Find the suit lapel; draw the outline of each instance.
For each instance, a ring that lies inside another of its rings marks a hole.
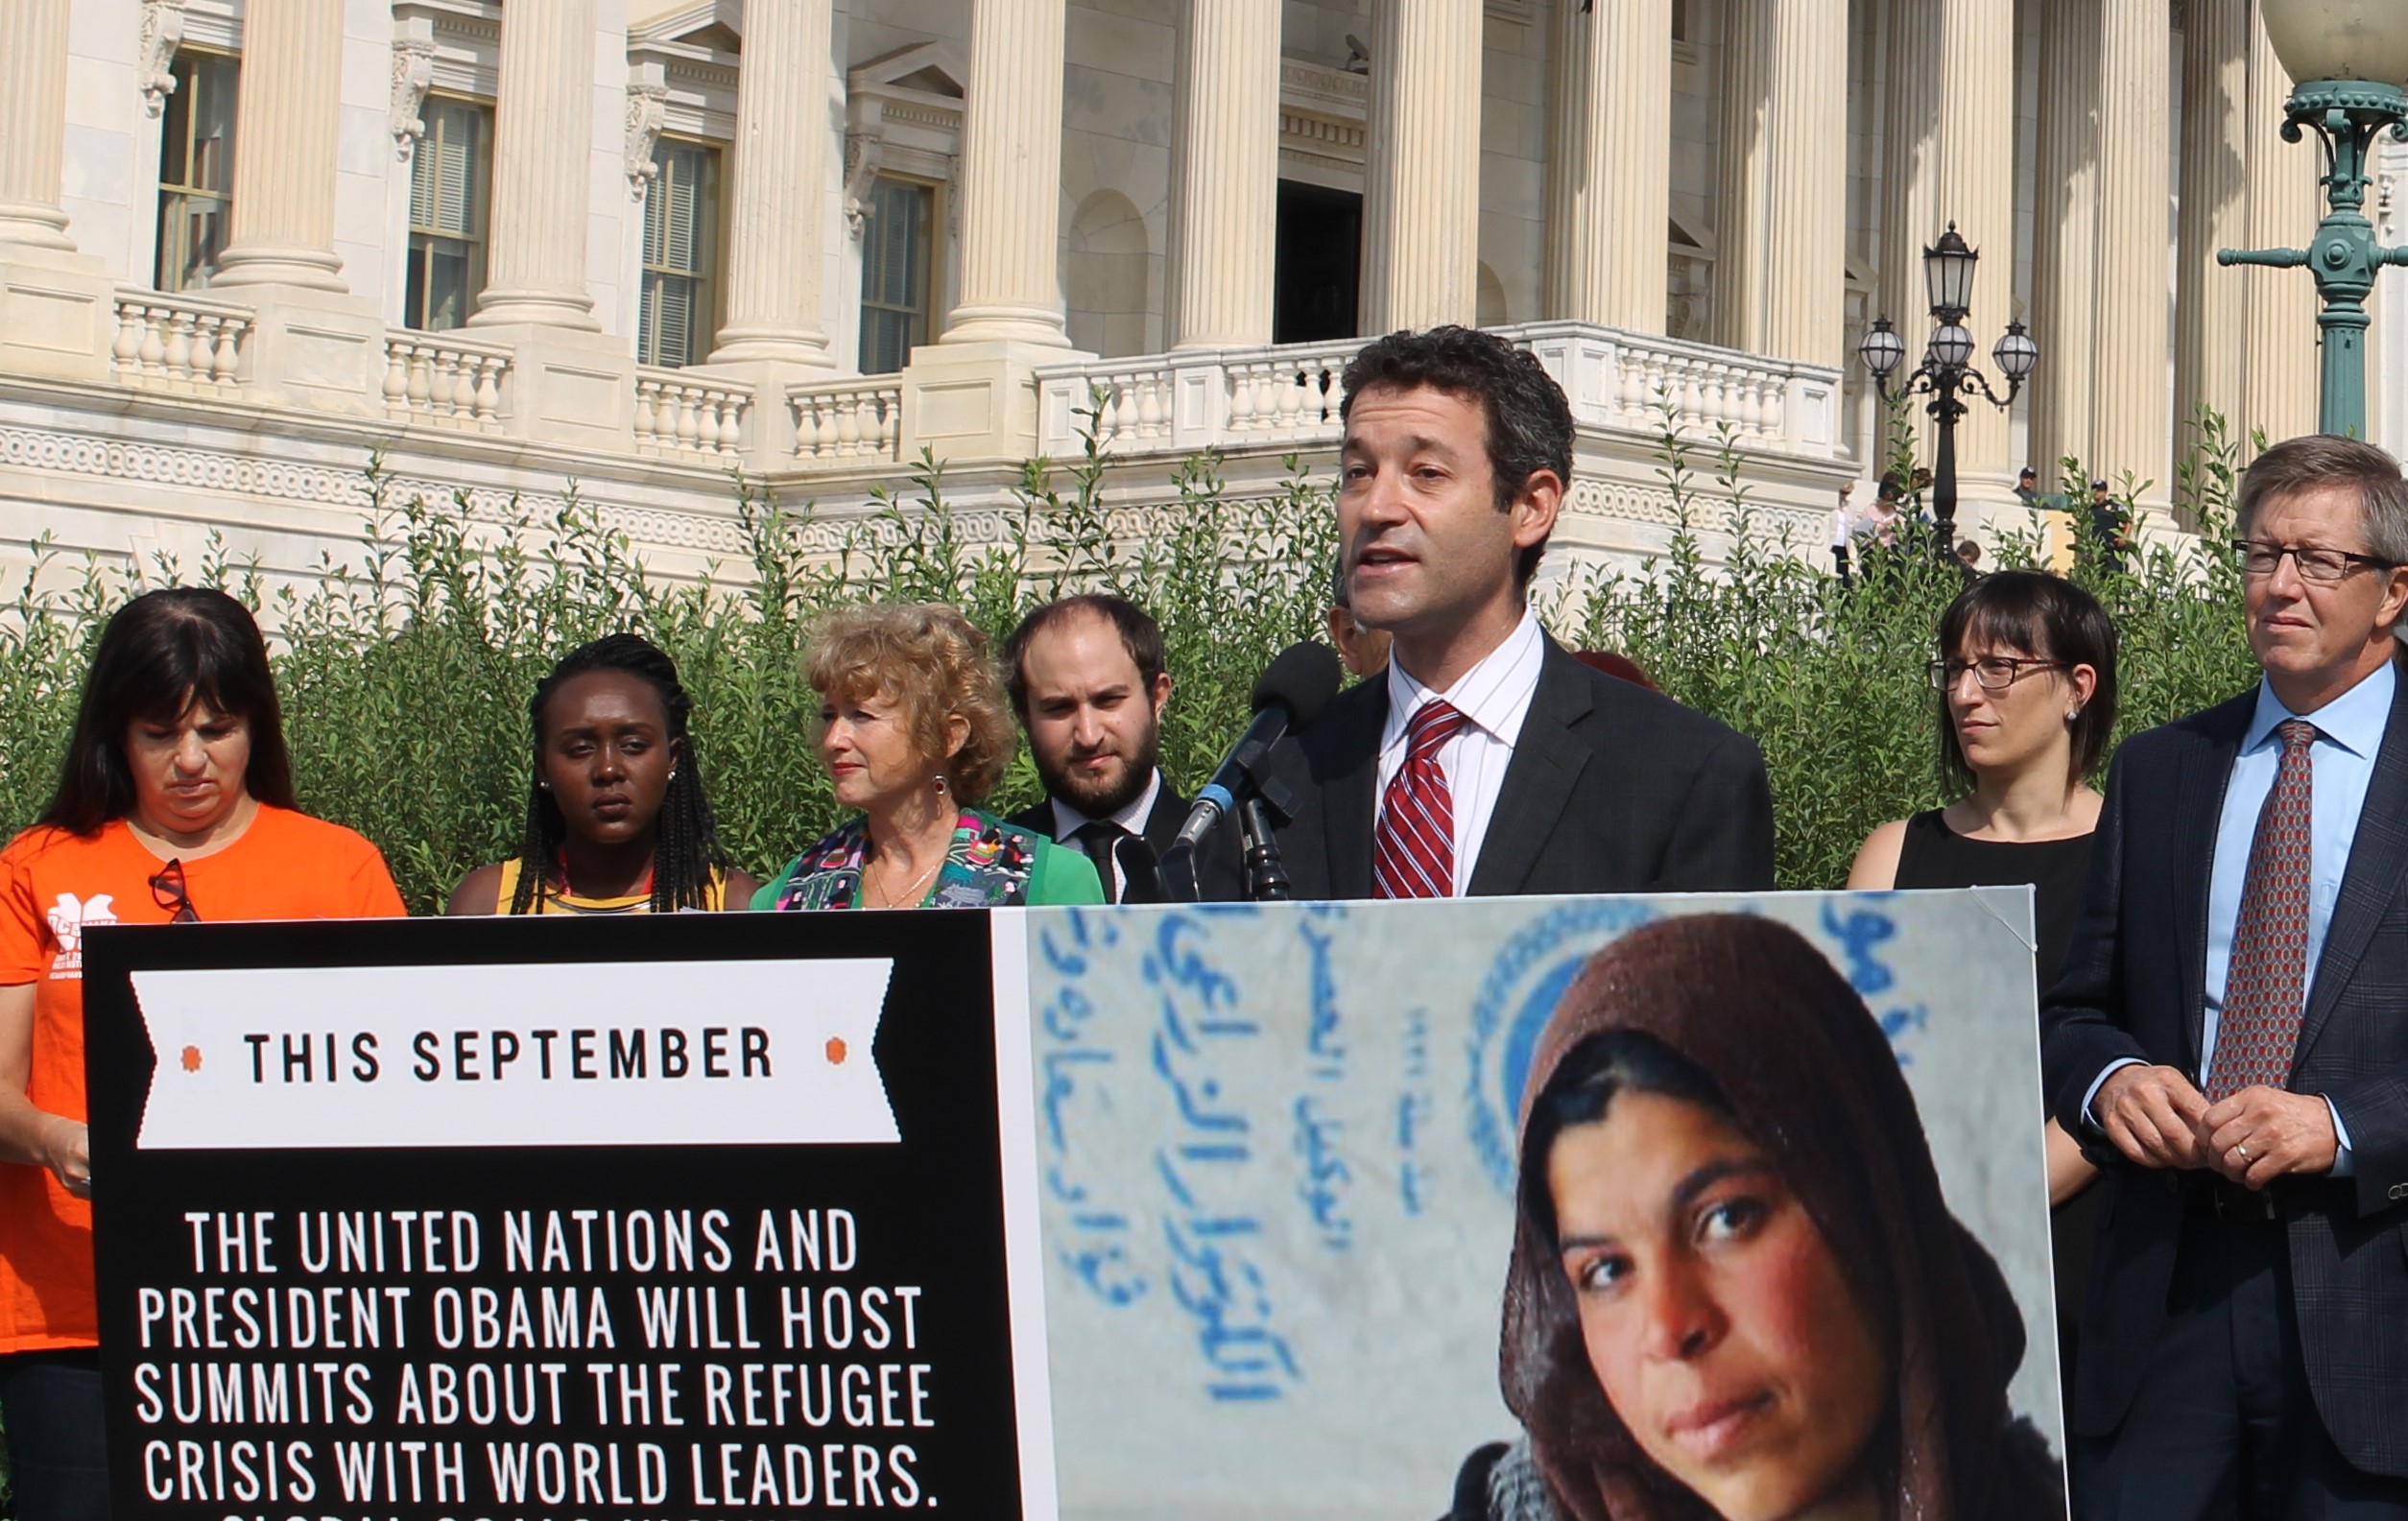
[[[1348,703],[1343,697],[1322,720],[1347,726],[1331,737],[1327,751],[1334,769],[1320,779],[1330,896],[1340,899],[1370,898],[1372,894],[1372,851],[1380,741],[1388,710],[1387,681],[1382,676],[1362,683],[1369,696]]]
[[[2204,1083],[2200,1061],[2203,1034],[2208,908],[2218,828],[2226,790],[2254,699],[2253,692],[2229,724],[2219,725],[2205,742],[2184,751],[2172,792],[2176,810],[2171,841],[2175,858],[2167,864],[2178,893],[2182,1019],[2187,1045],[2188,1068]]]
[[[1591,753],[1569,730],[1592,710],[1587,671],[1548,639],[1530,708],[1515,742],[1468,886],[1468,895],[1505,895],[1520,891],[1562,818],[1575,785]]]
[[[2295,1069],[2327,1020],[2401,885],[2403,868],[2408,867],[2408,678],[2396,687],[2394,703],[2367,790],[2345,872],[2314,976],[2294,1058]]]
[[[1167,851],[1176,842],[1190,808],[1190,803],[1176,794],[1164,777],[1143,826],[1143,836],[1157,854]]]

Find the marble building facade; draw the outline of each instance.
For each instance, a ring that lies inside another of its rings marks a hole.
[[[371,452],[397,488],[545,505],[570,482],[666,576],[739,563],[731,470],[816,516],[827,546],[926,449],[971,524],[993,530],[1022,459],[1075,453],[1083,426],[1101,432],[1128,522],[1164,509],[1177,458],[1216,447],[1233,491],[1267,490],[1288,454],[1332,463],[1339,368],[1360,334],[1450,321],[1508,329],[1563,381],[1582,424],[1577,487],[1555,559],[1631,560],[1665,543],[1672,512],[1650,450],[1667,420],[1703,441],[1729,430],[1766,519],[1818,547],[1834,487],[1872,472],[1880,427],[1853,345],[1877,313],[1919,346],[1928,330],[1919,253],[1951,221],[1983,254],[1970,323],[1985,349],[2012,319],[2029,323],[2043,357],[2011,415],[1980,410],[1959,435],[1969,517],[2007,514],[2015,466],[2074,455],[2164,507],[2184,418],[2200,404],[2278,438],[2314,422],[2314,298],[2301,273],[2217,269],[2217,246],[2301,242],[2316,219],[2315,151],[2277,138],[2284,80],[2248,0],[12,0],[0,11],[0,566],[23,563],[38,535],[73,555],[197,558],[212,530],[274,578],[303,577],[357,541]],[[2378,292],[2372,416],[2378,442],[2408,443],[2408,297]],[[2372,206],[2388,223],[2404,159],[2391,149]]]

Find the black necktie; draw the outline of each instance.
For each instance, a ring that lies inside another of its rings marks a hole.
[[[1130,833],[1121,825],[1111,820],[1091,820],[1076,829],[1074,836],[1095,867],[1108,903],[1119,902],[1120,891],[1115,875],[1113,851],[1116,843]]]

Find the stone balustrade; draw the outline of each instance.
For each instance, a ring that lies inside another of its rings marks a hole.
[[[187,297],[128,288],[120,290],[115,304],[117,322],[110,356],[112,375],[123,384],[187,394],[225,394],[233,392],[240,382],[243,344],[252,325],[251,314],[242,307]]]
[[[1108,452],[1128,453],[1332,445],[1339,439],[1343,370],[1360,340],[1325,344],[1183,351],[1167,355],[1049,366],[1038,370],[1041,452],[1057,458],[1080,452],[1089,426]],[[1814,459],[1832,460],[1841,448],[1841,372],[1698,344],[1637,335],[1579,323],[1548,321],[1500,330],[1535,355],[1565,391],[1578,423],[1654,436],[1670,423],[1707,439],[1729,427],[1743,446]]]
[[[396,421],[482,433],[501,433],[505,418],[505,389],[512,366],[508,350],[459,340],[456,336],[398,329],[389,332],[383,395],[387,415]]]
[[[833,382],[812,382],[789,386],[786,394],[796,432],[795,461],[806,467],[896,461],[903,390],[894,378],[871,376]]]
[[[686,370],[648,368],[637,370],[633,431],[635,446],[640,453],[703,460],[736,460],[741,453],[754,392],[748,387],[712,382]]]

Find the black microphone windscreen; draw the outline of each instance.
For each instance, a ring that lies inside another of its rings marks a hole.
[[[1335,653],[1319,642],[1303,641],[1290,646],[1273,660],[1252,687],[1252,707],[1257,712],[1274,705],[1285,706],[1290,711],[1290,732],[1302,730],[1315,722],[1338,691],[1342,678],[1342,668]]]
[[[1170,901],[1158,857],[1152,845],[1142,835],[1125,835],[1113,843],[1113,857],[1123,888],[1118,901],[1131,904],[1158,903]]]

